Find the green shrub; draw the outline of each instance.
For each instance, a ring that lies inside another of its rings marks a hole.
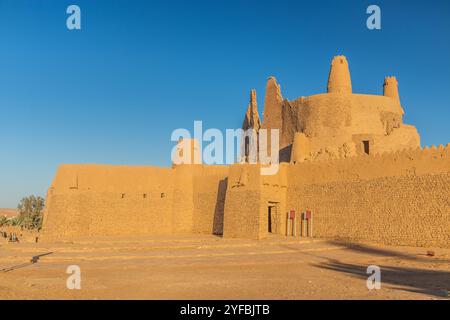
[[[42,215],[44,207],[45,201],[42,197],[32,195],[22,199],[18,205],[18,209],[20,213],[18,217],[14,218],[11,224],[21,226],[28,229],[40,229],[42,226]]]

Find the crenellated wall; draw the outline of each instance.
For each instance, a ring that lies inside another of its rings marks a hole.
[[[289,166],[289,186],[287,196],[287,207],[301,212],[307,209],[313,210],[314,220],[314,236],[322,238],[343,239],[351,241],[367,241],[395,245],[450,247],[450,146],[420,150],[407,150],[380,155],[357,157],[346,160],[320,161]]]

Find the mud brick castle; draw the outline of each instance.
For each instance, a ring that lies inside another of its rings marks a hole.
[[[353,94],[348,62],[343,55],[332,59],[327,92],[290,101],[284,99],[275,77],[268,78],[265,96],[263,122],[259,117],[255,91],[251,92],[249,105],[244,118],[243,129],[280,129],[280,166],[277,175],[260,175],[260,164],[243,163],[226,166],[191,164],[176,165],[170,168],[99,165],[61,165],[48,191],[43,227],[43,241],[53,241],[104,236],[151,235],[189,233],[211,234],[252,239],[262,239],[274,234],[301,234],[302,224],[290,220],[290,213],[312,212],[313,218],[314,237],[373,242],[396,245],[450,247],[450,145],[421,149],[419,135],[415,127],[403,123],[404,110],[400,100],[397,81],[393,76],[384,79],[383,95]]]

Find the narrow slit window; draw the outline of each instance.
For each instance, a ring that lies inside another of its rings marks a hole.
[[[370,148],[369,141],[363,141],[363,149],[365,154],[369,155],[370,153]]]

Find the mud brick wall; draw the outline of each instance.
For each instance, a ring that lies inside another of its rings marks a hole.
[[[297,174],[297,179],[291,179],[287,197],[287,206],[299,210],[311,209],[314,215],[313,230],[315,237],[341,239],[352,241],[367,241],[395,245],[450,247],[450,171],[449,146],[430,149],[400,152],[374,157],[358,158],[349,162],[343,161],[317,163],[304,166],[291,167]],[[299,173],[304,170],[304,174]]]

